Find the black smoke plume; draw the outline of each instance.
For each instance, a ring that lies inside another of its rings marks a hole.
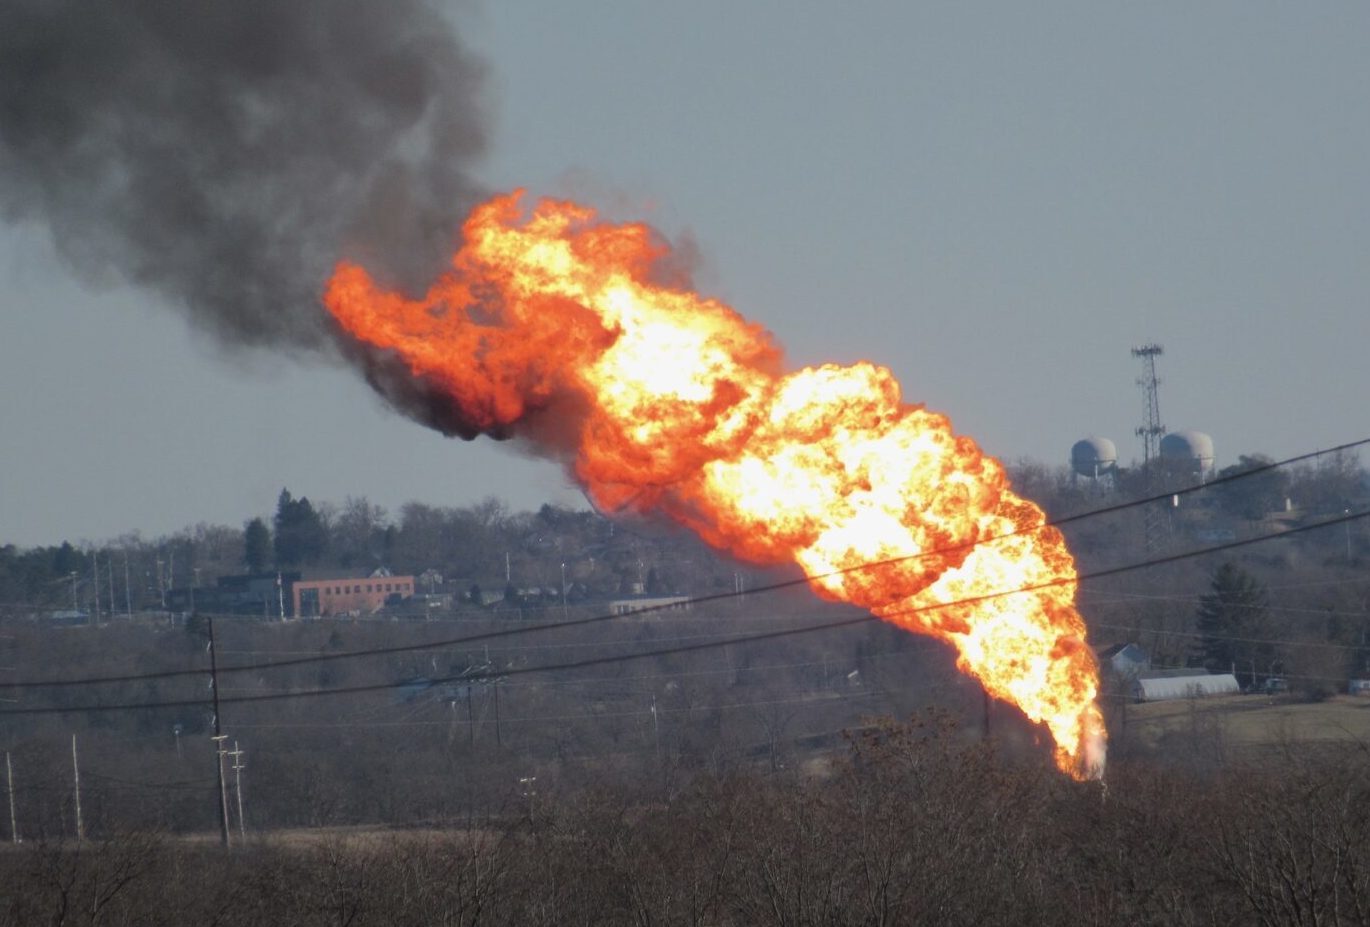
[[[482,66],[465,50],[445,15],[419,0],[123,0],[107,3],[7,0],[0,7],[0,212],[6,219],[45,222],[60,252],[87,279],[119,277],[158,292],[229,343],[311,349],[328,346],[330,328],[317,297],[334,262],[343,254],[378,269],[398,286],[422,285],[452,252],[456,223],[480,193],[466,173],[486,138],[480,97]]]

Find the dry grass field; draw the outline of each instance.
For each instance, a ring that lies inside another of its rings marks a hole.
[[[1304,702],[1285,697],[1272,698],[1258,695],[1235,695],[1207,698],[1134,704],[1127,707],[1127,734],[1142,745],[1156,747],[1184,736],[1220,737],[1228,747],[1257,749],[1332,743],[1360,743],[1370,749],[1370,698],[1359,696],[1339,696],[1320,702]]]

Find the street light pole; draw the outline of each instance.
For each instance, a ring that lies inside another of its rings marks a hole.
[[[565,620],[567,616],[566,580],[565,577],[565,562],[560,563],[561,571],[561,595],[563,610],[563,619]]]

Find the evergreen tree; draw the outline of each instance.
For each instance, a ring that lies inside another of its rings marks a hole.
[[[245,525],[244,536],[244,561],[249,572],[256,573],[264,572],[269,564],[272,551],[270,531],[262,518],[254,518]]]
[[[275,532],[274,541],[275,560],[278,567],[288,567],[314,564],[320,560],[326,547],[327,533],[321,519],[305,496],[295,501],[287,489],[283,489],[278,499],[278,506],[274,521]]]
[[[59,577],[64,576],[72,572],[79,572],[82,566],[80,556],[69,542],[65,541],[55,550],[53,557],[53,574]]]
[[[1261,642],[1268,638],[1268,597],[1265,585],[1234,563],[1226,562],[1214,572],[1209,593],[1201,597],[1195,626],[1200,636],[1197,648],[1191,663],[1204,666],[1212,672],[1235,672],[1246,686],[1255,686],[1259,673],[1268,669],[1273,658],[1273,645]]]

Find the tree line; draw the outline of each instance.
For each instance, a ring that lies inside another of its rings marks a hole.
[[[825,774],[706,770],[668,796],[651,784],[618,781],[551,796],[532,783],[510,785],[501,808],[476,820],[407,831],[369,831],[253,840],[231,852],[149,831],[121,833],[82,843],[47,841],[0,855],[0,924],[273,924],[768,925],[1216,925],[1365,924],[1370,914],[1370,777],[1363,762],[1344,752],[1281,752],[1258,764],[1208,774],[1124,763],[1110,771],[1108,784],[1070,782],[1043,763],[1007,758],[935,716],[883,723],[853,737]]]
[[[482,591],[560,590],[564,583],[576,597],[637,592],[664,594],[686,589],[712,591],[734,588],[749,569],[724,559],[683,530],[661,525],[615,523],[594,512],[546,505],[533,512],[513,512],[493,498],[468,507],[441,507],[410,501],[395,515],[361,497],[349,497],[340,507],[296,496],[283,488],[273,518],[249,518],[242,527],[200,524],[171,536],[148,540],[132,534],[105,543],[21,548],[11,545],[0,546],[0,611],[34,617],[53,610],[109,615],[163,609],[168,589],[212,585],[219,577],[245,573],[324,569],[366,575],[383,567],[398,575],[423,576],[422,591],[455,593],[459,601],[469,602]]]

